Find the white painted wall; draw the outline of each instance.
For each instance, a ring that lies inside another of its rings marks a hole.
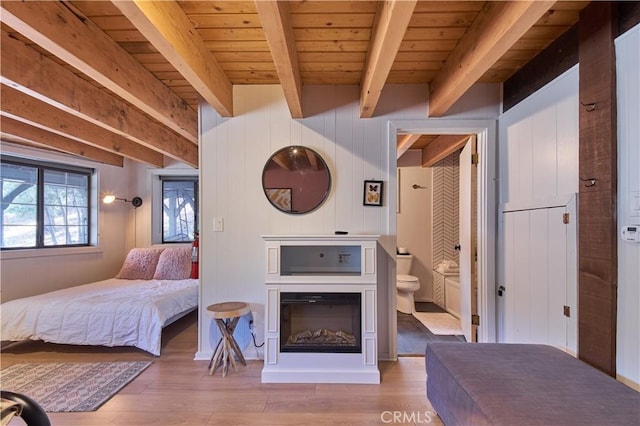
[[[410,253],[414,256],[411,274],[417,277],[420,283],[420,289],[414,293],[415,300],[421,302],[433,302],[433,270],[432,217],[432,193],[433,189],[431,168],[416,167],[402,167],[398,168],[399,207],[397,215],[397,245],[408,248]],[[421,188],[413,189],[413,185],[417,185]],[[411,154],[412,149],[405,154]]]
[[[113,277],[119,271],[128,249],[132,247],[134,239],[132,226],[134,210],[129,203],[116,202],[110,205],[97,204],[92,205],[92,209],[98,208],[98,247],[78,248],[55,248],[43,250],[21,250],[0,252],[0,277],[2,292],[2,302]],[[74,157],[42,150],[14,145],[3,142],[1,147],[3,154],[63,163],[69,163],[96,169],[98,176],[98,185],[96,189],[100,194],[110,192],[129,199],[137,194],[130,193],[129,182],[130,162],[126,160],[123,168],[87,161],[81,161]]]
[[[617,74],[618,160],[618,226],[633,224],[640,225],[640,145],[638,139],[640,132],[640,43],[640,24],[616,40]],[[623,242],[618,235],[618,266],[617,357],[616,361],[618,379],[640,390],[640,324],[640,254],[640,243]]]
[[[221,301],[239,299],[250,303],[255,312],[258,336],[262,336],[265,289],[263,281],[264,252],[261,234],[300,234],[311,233],[332,234],[336,229],[356,233],[382,234],[378,266],[378,290],[379,358],[386,359],[393,357],[395,329],[395,251],[396,241],[395,218],[395,134],[389,142],[389,120],[403,120],[440,121],[426,119],[428,93],[425,85],[409,86],[386,86],[373,119],[359,119],[359,87],[309,86],[304,87],[304,111],[308,118],[297,120],[291,119],[281,88],[277,86],[234,86],[234,118],[222,118],[206,104],[201,107],[200,169],[201,173],[201,307]],[[261,172],[271,153],[284,146],[298,144],[311,147],[323,156],[332,173],[332,188],[327,201],[318,209],[306,215],[291,216],[274,209],[266,200],[261,187]],[[452,119],[496,117],[499,103],[499,91],[497,85],[479,85],[453,110],[457,113]],[[384,207],[362,206],[363,184],[364,179],[384,180],[385,185]],[[210,322],[205,309],[200,309],[199,358],[207,358],[211,353],[208,331]],[[213,217],[223,217],[224,232],[213,232]]]

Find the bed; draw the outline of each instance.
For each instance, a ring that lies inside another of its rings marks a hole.
[[[190,278],[190,247],[170,248],[138,248],[130,250],[118,275],[114,278],[6,302],[0,305],[1,328],[0,335],[3,341],[41,340],[46,342],[62,344],[108,346],[134,346],[159,357],[161,349],[162,328],[198,307],[198,280]]]
[[[598,370],[556,348],[547,345],[523,344],[462,343],[434,342],[427,345],[425,361],[427,374],[427,396],[436,412],[447,426],[456,425],[636,425],[640,423],[640,397],[639,393]]]

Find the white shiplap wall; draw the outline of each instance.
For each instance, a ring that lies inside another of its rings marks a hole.
[[[505,113],[500,119],[499,148],[500,186],[500,204],[518,204],[545,203],[557,197],[576,193],[578,189],[578,69],[576,65],[548,85]]]
[[[373,119],[359,119],[359,87],[309,86],[304,87],[304,109],[306,118],[297,120],[291,118],[280,86],[234,86],[234,118],[221,118],[210,106],[201,106],[200,170],[201,174],[201,307],[224,300],[241,300],[250,302],[255,313],[258,337],[263,336],[264,284],[264,248],[261,234],[331,234],[336,230],[343,230],[353,234],[382,234],[384,250],[379,250],[378,291],[379,353],[382,360],[390,357],[395,322],[390,319],[390,303],[395,293],[395,198],[395,156],[395,140],[388,141],[388,124],[390,120],[427,120],[427,86],[386,86]],[[272,153],[281,147],[295,144],[310,146],[322,155],[331,170],[332,188],[327,201],[318,209],[308,214],[293,216],[277,211],[267,201],[261,188],[261,175],[264,164]],[[456,119],[497,117],[499,91],[496,85],[481,85],[454,107]],[[384,180],[385,186],[384,207],[365,207],[361,204],[364,179]],[[198,358],[206,358],[211,352],[208,334],[210,320],[201,308]],[[213,232],[213,217],[223,217],[224,232]],[[246,353],[256,355],[251,347]]]
[[[618,157],[618,226],[635,224],[640,226],[640,144],[638,140],[640,133],[640,39],[640,26],[637,26],[616,40],[617,75]],[[640,391],[640,316],[639,308],[640,302],[640,243],[631,243],[622,241],[619,236],[618,251],[618,304],[616,361],[618,378],[636,389]]]
[[[552,344],[574,353],[577,351],[577,258],[574,214],[570,225],[562,225],[562,213],[571,209],[578,187],[578,68],[575,66],[503,115],[500,120],[499,141],[500,208],[501,214],[499,226],[498,284],[506,287],[506,292],[498,300],[499,324],[499,341],[541,343]],[[565,304],[572,309],[571,319],[564,317],[561,312]],[[566,330],[560,337],[556,330]],[[566,247],[561,252],[557,253],[557,247]]]

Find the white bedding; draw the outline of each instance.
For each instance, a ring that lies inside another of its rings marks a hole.
[[[167,320],[177,315],[194,309],[198,304],[198,279],[172,280],[127,280],[114,278],[106,280],[3,303],[0,307],[1,324],[0,337],[1,341],[40,340],[53,343],[84,345],[119,346],[135,346],[156,356],[160,356],[162,328]]]

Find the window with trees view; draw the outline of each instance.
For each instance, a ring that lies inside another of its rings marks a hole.
[[[2,215],[0,217],[0,238],[3,249],[35,248],[69,246],[86,246],[90,244],[90,186],[92,170],[19,159],[2,157],[0,175]]]
[[[170,243],[174,242],[179,243],[193,241],[195,232],[198,232],[197,226],[198,196],[198,178],[193,176],[177,177],[179,176],[161,176],[162,186],[162,197],[163,201],[162,208],[163,227],[162,240],[163,243]]]

